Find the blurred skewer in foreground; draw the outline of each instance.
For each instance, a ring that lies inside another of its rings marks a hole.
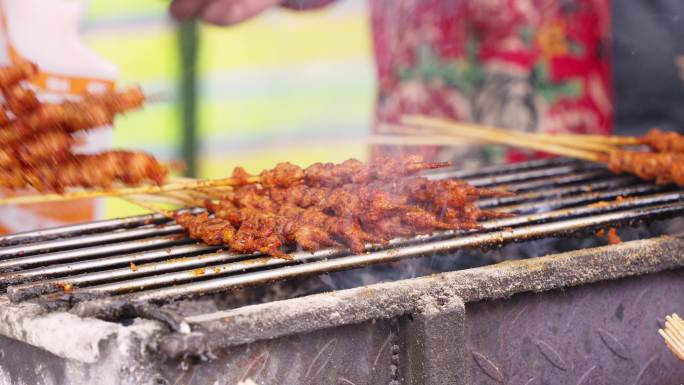
[[[671,316],[667,316],[666,319],[665,328],[658,331],[660,335],[664,338],[667,346],[677,358],[684,362],[684,321],[676,314],[672,314]]]
[[[148,153],[114,150],[91,154],[76,153],[74,147],[77,141],[74,135],[104,126],[112,125],[116,116],[141,107],[147,99],[141,89],[136,87],[94,94],[87,94],[59,102],[44,102],[39,100],[30,82],[39,74],[39,68],[26,59],[20,59],[11,65],[0,68],[0,92],[4,98],[0,105],[0,172],[0,187],[13,192],[32,188],[42,193],[53,192],[60,193],[73,188],[94,188],[109,189],[115,186],[138,186],[152,182],[158,185],[162,185],[169,170]],[[157,93],[152,95],[153,99],[162,99],[164,95]]]

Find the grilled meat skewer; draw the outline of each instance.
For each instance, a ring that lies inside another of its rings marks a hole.
[[[21,119],[15,120],[0,129],[0,143],[8,143],[19,140],[28,135],[47,130],[63,130],[69,133],[77,132],[112,124],[115,115],[140,106],[144,100],[144,96],[140,90],[136,88],[116,93],[88,97],[79,102],[69,101],[53,104],[43,104],[39,106],[29,114]]]
[[[31,187],[39,191],[51,191],[62,192],[68,187],[85,187],[111,188],[118,183],[129,185],[137,185],[144,182],[153,182],[161,185],[167,172],[166,168],[149,155],[137,152],[115,151],[110,151],[96,154],[88,154],[68,155],[64,160],[60,161],[58,166],[48,163],[39,163],[4,169],[0,170],[0,186],[12,189],[23,189]]]
[[[478,189],[462,181],[444,180],[434,181],[420,177],[403,178],[395,176],[411,175],[428,164],[415,156],[382,163],[395,166],[391,169],[396,178],[390,178],[389,168],[382,168],[373,163],[367,164],[352,160],[340,164],[321,167],[316,165],[303,170],[290,164],[282,164],[261,173],[263,183],[238,185],[217,202],[207,201],[205,205],[209,212],[194,216],[188,213],[177,215],[176,220],[192,237],[213,245],[224,244],[234,251],[243,253],[260,252],[276,257],[286,257],[281,246],[298,246],[311,252],[323,247],[343,245],[358,253],[363,252],[366,243],[386,243],[394,237],[428,233],[440,229],[476,229],[478,219],[508,216],[504,214],[480,210],[475,203],[480,196],[500,196],[509,194],[501,191]],[[397,169],[395,165],[404,165],[405,169]],[[352,175],[351,170],[359,171],[359,175]],[[318,172],[306,174],[310,169]],[[234,176],[243,172],[238,169]]]
[[[654,150],[663,153],[677,153],[684,154],[684,136],[676,132],[666,132],[655,128],[650,130],[647,134],[640,138],[640,141]]]
[[[304,184],[311,187],[324,187],[337,186],[348,183],[367,183],[378,180],[393,180],[405,176],[414,175],[421,171],[449,166],[450,162],[424,162],[419,156],[406,156],[398,159],[384,158],[366,164],[354,159],[347,160],[340,164],[326,163],[316,163],[304,169],[288,162],[280,163],[271,170],[266,170],[259,174],[260,184],[264,186],[285,188],[293,185]],[[250,175],[240,167],[236,167],[233,173],[233,178],[238,181],[247,179]]]
[[[650,181],[654,180],[658,183],[664,184],[673,182],[684,187],[684,154],[674,153],[630,152],[632,151],[613,151],[606,157],[605,162],[610,170],[615,173],[632,173],[645,180]]]
[[[38,74],[38,67],[33,63],[27,60],[22,59],[18,62],[10,66],[0,68],[0,89],[8,89],[22,81],[32,78]]]
[[[57,130],[29,136],[11,146],[0,147],[0,167],[22,167],[32,164],[45,163],[54,165],[61,160],[65,159],[70,153],[71,147],[75,140],[70,134]]]
[[[40,102],[32,89],[20,85],[16,85],[7,89],[3,89],[3,94],[6,103],[10,111],[14,114],[15,118],[25,117],[40,107]]]

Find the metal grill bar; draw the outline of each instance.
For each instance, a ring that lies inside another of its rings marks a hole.
[[[608,173],[604,170],[598,170],[594,171],[578,172],[571,174],[547,178],[533,180],[514,184],[502,185],[508,190],[514,192],[523,192],[540,188],[547,188],[551,185],[556,185],[560,186],[580,182],[594,180],[601,178],[614,178],[615,176]],[[638,179],[630,176],[623,177],[633,183]]]
[[[82,290],[74,290],[73,294],[82,292],[114,294],[189,281],[214,276],[269,267],[281,266],[321,259],[344,254],[341,250],[327,250],[313,254],[302,252],[292,254],[293,261],[263,257],[252,258],[248,255],[238,255],[226,252],[219,252],[195,257],[140,265],[133,269],[129,267],[96,273],[91,273],[10,287],[7,292],[11,299],[18,300],[60,289],[66,285],[76,287],[106,281],[111,281],[125,278],[125,281],[89,287]],[[676,202],[684,198],[684,192],[671,192],[598,205],[580,207],[489,221],[482,223],[482,231],[492,231],[524,225],[605,213],[617,210],[623,210],[648,205],[655,205],[670,202]],[[438,240],[459,235],[458,231],[446,231],[435,234],[405,239],[394,240],[391,245],[397,247],[413,243]],[[192,269],[162,275],[148,276],[152,273],[162,273],[182,269]],[[40,276],[40,271],[49,271],[49,269],[37,269],[27,272],[35,276]],[[65,265],[60,272],[72,267],[80,264]],[[216,264],[239,261],[225,265]],[[374,250],[369,245],[368,250]],[[141,276],[148,277],[134,279]]]
[[[64,226],[41,230],[24,232],[0,236],[0,246],[4,247],[32,242],[45,241],[58,238],[69,237],[94,233],[114,231],[129,228],[138,227],[151,224],[160,224],[169,222],[169,219],[161,215],[154,214],[118,219],[98,221],[87,223]]]
[[[188,270],[165,274],[146,277],[90,287],[82,290],[74,290],[75,295],[82,292],[104,294],[115,294],[161,286],[171,285],[218,275],[252,270],[264,267],[283,266],[304,262],[316,261],[334,256],[330,252],[314,253],[301,252],[293,254],[293,261],[263,257],[246,260],[226,265],[211,266],[200,270]],[[482,223],[484,230],[494,231],[485,236],[481,234],[460,236],[458,241],[444,243],[448,245],[455,245],[450,249],[461,247],[483,246],[495,240],[500,239],[502,243],[516,237],[509,234],[516,234],[508,230],[501,230],[507,227],[511,228],[518,225],[561,218],[571,218],[576,215],[573,209],[544,213],[533,216],[509,218]],[[582,226],[589,227],[620,219],[632,219],[640,215],[638,210],[581,218],[577,223],[572,220],[557,222],[555,226],[547,224],[539,228],[532,226],[527,231],[531,234],[545,234],[567,228],[578,229]],[[664,199],[678,199],[682,197],[679,193],[665,197],[658,197],[639,199],[635,199],[630,202],[619,202],[615,204],[584,209],[584,213],[590,212],[594,214],[631,206],[662,201]],[[394,255],[413,256],[418,254],[403,254],[400,247],[387,250],[377,251],[378,257],[370,260],[380,263],[394,261]],[[403,246],[415,242],[414,238],[395,241],[395,246]],[[425,240],[444,238],[444,234],[428,237]],[[424,250],[431,250],[429,245],[423,244]],[[355,255],[342,258],[355,258]],[[368,250],[372,250],[372,246],[368,246]]]
[[[577,195],[567,196],[551,200],[537,201],[519,204],[502,206],[497,206],[501,210],[518,213],[524,213],[543,209],[547,210],[571,206],[584,203],[589,203],[599,201],[605,201],[622,197],[632,197],[650,193],[661,192],[669,189],[665,186],[647,185],[638,185],[633,187],[625,187],[614,190],[595,192],[591,192]]]
[[[173,234],[182,234],[182,228],[175,224],[170,224],[119,231],[96,234],[72,238],[54,240],[24,245],[18,245],[0,249],[0,258],[3,258],[49,252],[93,245],[99,245],[154,236]]]
[[[366,255],[349,255],[348,251],[327,249],[315,253],[295,252],[291,261],[254,255],[239,255],[196,243],[183,237],[179,227],[157,216],[146,216],[26,233],[0,238],[8,247],[0,248],[0,275],[0,288],[8,284],[7,293],[12,300],[18,301],[44,294],[46,299],[57,299],[50,294],[69,286],[74,295],[116,295],[111,299],[131,301],[162,300],[243,286],[264,284],[270,281],[388,262],[429,253],[442,253],[466,247],[482,247],[546,236],[558,236],[580,230],[589,230],[631,221],[669,215],[684,211],[684,191],[676,190],[671,186],[644,184],[629,176],[614,176],[598,165],[566,160],[555,160],[489,167],[473,171],[450,170],[431,173],[430,178],[459,177],[481,187],[504,187],[519,194],[515,196],[480,200],[478,204],[484,208],[494,208],[517,213],[516,217],[483,222],[481,230],[466,232],[449,231],[403,239],[394,240],[384,247],[368,245]],[[621,197],[626,199],[605,202]]]
[[[108,244],[92,247],[64,251],[55,253],[41,254],[24,257],[14,258],[0,261],[0,270],[10,270],[22,267],[75,260],[115,254],[147,249],[169,247],[185,243],[194,242],[176,231],[176,235],[156,237],[152,238],[140,239],[128,242]]]
[[[565,187],[553,188],[547,188],[540,191],[536,190],[522,193],[506,197],[500,197],[478,200],[478,206],[482,208],[491,208],[521,202],[527,202],[541,200],[546,198],[564,196],[577,193],[582,193],[599,191],[609,189],[614,189],[633,184],[634,180],[630,178],[619,177],[606,180],[599,181],[578,185],[573,185]],[[648,185],[651,191],[663,190],[666,186],[660,186]],[[515,189],[509,189],[515,192]]]
[[[586,217],[481,234],[477,234],[424,244],[419,244],[379,251],[372,253],[356,255],[287,266],[283,268],[266,270],[226,277],[200,281],[181,285],[167,286],[162,288],[123,295],[116,299],[117,301],[136,302],[170,300],[180,297],[196,296],[245,286],[263,284],[297,277],[362,267],[373,264],[393,262],[410,257],[443,253],[457,249],[495,245],[499,245],[513,241],[521,241],[582,230],[599,228],[608,225],[641,219],[654,215],[671,214],[684,211],[684,203],[679,202],[674,204],[665,205]],[[268,259],[270,265],[281,265],[290,263]],[[209,275],[214,269],[207,269]],[[239,271],[236,267],[233,271]]]
[[[192,267],[194,263],[204,264],[209,262],[213,254],[199,255],[205,253],[213,253],[221,248],[199,244],[172,247],[161,250],[144,251],[140,253],[119,255],[104,258],[64,264],[55,265],[9,273],[0,274],[0,281],[7,285],[11,285],[17,283],[38,281],[40,282],[14,286],[15,290],[19,288],[28,289],[35,288],[36,295],[43,292],[48,292],[52,289],[61,288],[68,284],[77,285],[110,280],[116,278],[126,278],[125,272],[132,276],[149,274],[151,272],[172,270],[181,267]],[[156,271],[152,269],[152,264],[142,264],[157,260],[165,260]],[[67,279],[46,279],[52,277],[59,277],[67,274],[71,276]],[[128,266],[124,269],[112,270],[105,269],[120,266]],[[82,275],[71,275],[87,271],[92,272]],[[37,288],[44,285],[46,289]],[[130,264],[141,264],[139,267]],[[185,260],[185,264],[180,262]]]
[[[528,179],[535,175],[550,177],[575,172],[577,173],[557,179],[558,183],[567,183],[608,175],[605,171],[595,165],[587,164],[568,159],[557,159],[552,161],[544,160],[534,161],[509,165],[496,165],[474,170],[441,170],[432,173],[428,176],[433,179],[456,178],[470,180],[475,177],[507,173],[509,181],[520,181]],[[161,215],[151,214],[119,219],[105,220],[18,233],[0,236],[0,258],[16,255],[25,255],[31,250],[19,248],[13,249],[8,247],[23,244],[43,242],[61,238],[72,238],[78,236],[101,233],[107,233],[124,229],[167,223],[169,219]],[[557,180],[551,179],[528,182],[529,188],[547,186]],[[480,185],[486,186],[499,183],[501,179],[484,179],[473,180]],[[533,174],[519,174],[515,172],[528,170],[536,167],[548,167],[543,171],[537,171]],[[593,169],[598,170],[595,175],[579,173],[581,170]],[[46,243],[43,248],[37,247],[38,252],[45,252],[52,244]],[[56,250],[60,246],[69,247],[58,242],[52,245],[52,250]],[[561,166],[563,167],[548,168],[552,166]]]
[[[557,166],[569,165],[591,167],[596,165],[581,162],[570,158],[558,158],[554,159],[546,159],[510,164],[499,164],[487,166],[475,169],[465,169],[451,168],[428,170],[425,174],[432,178],[441,178],[470,179],[481,176],[507,173],[511,173],[538,168],[549,168]]]
[[[88,249],[80,249],[87,246],[107,244],[132,239],[182,233],[179,227],[174,224],[159,226],[149,226],[137,229],[100,233],[36,243],[24,246],[20,245],[11,247],[0,248],[0,271],[50,263],[60,263],[75,260],[84,259],[104,254],[98,251],[99,246]],[[522,164],[515,165],[515,169],[520,171],[505,176],[508,181],[525,181],[516,185],[510,185],[512,191],[519,189],[526,189],[530,182],[527,178],[531,175],[539,177],[546,182],[545,186],[553,186],[555,182],[566,183],[568,176],[562,177],[563,173],[573,173],[578,170],[586,169],[589,165],[572,161],[553,161],[552,165],[561,164],[562,166],[530,171]],[[117,221],[103,221],[104,225],[89,227],[85,225],[80,225],[60,228],[67,234],[73,234],[80,230],[94,232],[96,228],[107,229]],[[142,241],[129,244],[117,243],[106,250],[110,255],[115,252],[119,253],[134,250],[146,243]],[[493,186],[497,178],[480,178],[478,183],[485,187]],[[29,233],[24,233],[24,239],[38,239],[46,230]],[[491,172],[502,173],[506,171],[506,166],[494,166],[488,168]],[[590,184],[588,188],[599,190],[606,187],[602,181],[597,184]],[[146,224],[149,216],[133,218],[135,222]],[[594,175],[583,175],[582,181],[594,179]],[[469,174],[461,171],[446,173],[464,175]],[[53,252],[70,248],[74,250],[61,253]],[[470,172],[470,174],[481,175],[482,170]],[[604,177],[611,175],[604,172],[595,177]],[[34,258],[28,258],[24,256],[42,253]],[[149,247],[164,247],[169,245],[156,244]],[[2,258],[15,257],[14,259],[2,261]],[[537,160],[530,165],[543,164]],[[544,198],[543,192],[536,198]],[[557,180],[553,176],[561,176]],[[622,177],[611,176],[617,179]]]
[[[561,176],[571,173],[576,173],[591,170],[595,170],[602,169],[597,165],[592,165],[584,163],[577,163],[567,165],[534,170],[522,170],[511,173],[504,173],[474,178],[475,177],[468,177],[458,178],[466,180],[472,185],[478,187],[488,187],[498,185],[509,184],[514,182],[527,181],[539,178],[549,178]],[[430,179],[436,179],[457,178],[451,173],[429,175]]]

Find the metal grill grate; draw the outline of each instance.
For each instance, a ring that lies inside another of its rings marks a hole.
[[[449,170],[430,174],[430,178],[462,178],[477,186],[505,186],[517,196],[479,200],[479,206],[515,212],[515,217],[484,222],[481,230],[464,232],[447,231],[424,236],[395,240],[383,248],[369,246],[363,255],[351,255],[344,250],[328,249],[314,253],[294,252],[291,261],[255,255],[239,255],[194,242],[184,237],[179,227],[160,216],[152,215],[15,234],[0,238],[0,286],[14,302],[41,296],[48,301],[62,297],[66,290],[75,297],[114,296],[113,300],[132,303],[170,299],[220,291],[247,285],[260,285],[301,276],[354,268],[428,254],[445,253],[468,247],[487,247],[551,236],[559,236],[642,220],[675,215],[684,211],[684,191],[668,186],[648,184],[630,176],[612,175],[599,165],[567,160],[553,160],[484,168],[474,171]]]

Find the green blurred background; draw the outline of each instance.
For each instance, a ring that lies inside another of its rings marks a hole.
[[[183,146],[184,138],[196,137],[196,175],[205,178],[227,176],[237,164],[255,172],[284,160],[303,165],[319,161],[339,161],[352,157],[364,159],[368,150],[363,141],[371,126],[375,84],[368,16],[365,0],[342,0],[327,8],[311,12],[295,12],[277,8],[241,25],[226,28],[204,25],[180,27],[168,17],[167,1],[149,0],[91,0],[82,35],[88,46],[119,67],[121,84],[140,84],[147,93],[164,96],[142,110],[119,118],[115,127],[115,146],[152,152],[162,160],[181,159],[189,153]],[[106,200],[106,217],[117,217],[139,213],[140,209],[115,199]],[[182,40],[188,48],[196,41],[196,65],[192,65],[188,49],[181,50]],[[194,99],[196,103],[195,117],[186,114]],[[186,92],[194,80],[196,95]]]

